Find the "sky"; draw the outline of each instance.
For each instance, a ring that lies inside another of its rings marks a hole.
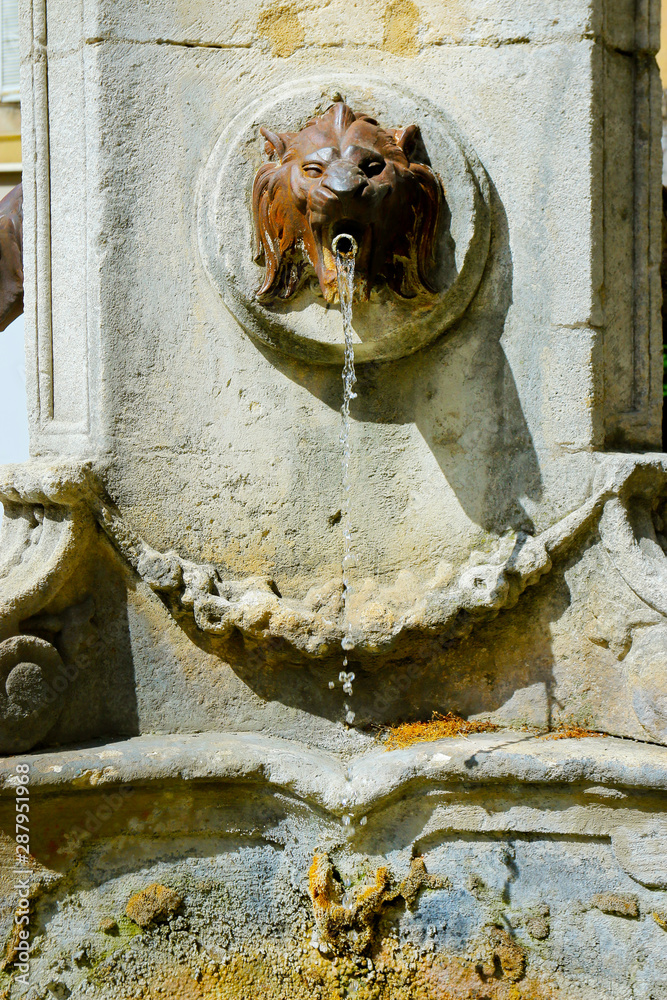
[[[28,428],[25,383],[24,329],[24,319],[22,315],[10,325],[0,336],[0,464],[26,461],[28,457]]]

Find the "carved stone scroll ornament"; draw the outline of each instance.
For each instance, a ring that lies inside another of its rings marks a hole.
[[[615,478],[615,495],[606,506],[600,524],[601,538],[616,568],[627,584],[643,602],[661,614],[667,616],[667,470],[660,459],[648,457],[638,463],[630,460],[618,472]]]
[[[257,296],[264,302],[291,299],[313,268],[326,302],[333,302],[337,294],[336,270],[332,242],[338,234],[351,234],[358,244],[355,273],[355,296],[367,300],[373,287],[383,283],[403,297],[412,297],[421,291],[436,291],[434,275],[437,227],[446,205],[441,181],[432,169],[418,125],[385,130],[372,116],[355,111],[339,100],[325,114],[312,118],[300,131],[275,133],[264,127],[260,130],[266,141],[266,152],[273,160],[258,169],[253,188],[253,209],[258,245],[256,259],[265,263],[266,272]]]
[[[67,573],[71,573],[95,518],[121,556],[162,600],[187,633],[223,654],[227,643],[239,637],[263,650],[268,662],[305,662],[337,654],[345,631],[339,579],[313,588],[300,600],[283,598],[274,582],[267,576],[228,581],[216,566],[188,561],[173,551],[162,553],[148,545],[127,523],[103,489],[90,466],[57,470],[43,469],[37,486],[29,482],[21,467],[8,468],[13,485],[0,485],[0,496],[24,510],[20,530],[5,578],[4,621],[9,623],[9,634],[16,634],[20,621],[36,613]],[[594,529],[604,509],[615,502],[634,467],[611,475],[588,502],[538,536],[510,535],[502,538],[484,564],[471,557],[448,584],[428,581],[418,593],[411,587],[402,604],[387,588],[352,610],[353,653],[372,670],[388,658],[405,656],[420,636],[454,641],[469,635],[476,624],[515,604],[523,591],[550,571],[552,562]],[[45,511],[46,528],[43,534],[26,519],[34,506]],[[29,559],[20,559],[26,549]]]
[[[667,469],[661,459],[647,456],[637,464],[628,459],[626,466],[618,471],[616,478],[616,495],[606,504],[600,523],[600,536],[615,568],[640,601],[664,618],[635,629],[631,635],[631,648],[624,662],[629,693],[635,713],[649,736],[661,742],[667,741],[667,624],[664,620],[667,615]]]
[[[42,638],[22,633],[22,626],[53,600],[75,572],[95,531],[95,520],[80,491],[85,471],[76,466],[50,467],[35,464],[5,468],[0,479],[0,499],[4,507],[0,549],[0,752],[19,752],[28,749],[44,738],[56,722],[64,703],[64,695],[53,682],[55,673],[62,664],[60,655],[54,646]]]
[[[268,576],[228,581],[216,566],[185,560],[173,551],[162,553],[151,547],[131,528],[108,497],[90,465],[52,467],[33,464],[6,468],[0,480],[0,496],[6,511],[2,547],[4,559],[0,573],[0,663],[5,693],[0,699],[0,751],[23,749],[43,738],[47,716],[52,725],[57,717],[57,705],[44,714],[44,692],[58,663],[58,651],[43,640],[25,633],[27,624],[57,595],[93,542],[97,521],[121,556],[159,597],[193,640],[222,655],[239,639],[261,651],[268,667],[288,661],[291,666],[337,656],[345,630],[339,579],[313,588],[300,600],[284,598]],[[658,457],[637,461],[616,459],[601,466],[598,490],[585,504],[537,536],[513,535],[502,538],[484,564],[471,558],[446,586],[433,580],[416,593],[412,587],[401,604],[393,588],[381,589],[352,609],[351,632],[354,658],[371,670],[408,654],[419,640],[456,641],[468,636],[479,623],[516,604],[525,589],[537,583],[552,568],[552,562],[599,528],[601,538],[623,577],[645,603],[665,614],[662,590],[667,563],[658,530],[641,528],[638,514],[649,504],[653,526],[661,519],[667,491],[667,469]]]
[[[57,709],[64,705],[64,695],[56,691],[52,685],[62,664],[61,657],[53,645],[35,636],[20,635],[6,640],[0,644],[0,752],[21,752],[29,749],[49,732],[57,718]]]

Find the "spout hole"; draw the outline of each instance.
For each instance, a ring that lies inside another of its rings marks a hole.
[[[339,233],[333,240],[331,245],[334,253],[342,257],[349,259],[356,257],[359,248],[357,243],[352,235],[345,233]]]

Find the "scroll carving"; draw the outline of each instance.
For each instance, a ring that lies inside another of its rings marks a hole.
[[[0,752],[21,752],[29,749],[46,736],[57,721],[64,704],[63,692],[53,682],[55,674],[62,666],[62,659],[56,647],[44,638],[29,632],[30,620],[48,605],[76,571],[94,530],[94,520],[78,489],[81,478],[80,469],[71,467],[58,469],[35,467],[9,467],[11,483],[0,483],[0,499],[5,507],[2,534],[2,560],[0,564]]]

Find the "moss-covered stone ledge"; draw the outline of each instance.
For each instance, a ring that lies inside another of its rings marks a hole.
[[[250,999],[260,990],[270,1000],[355,997],[360,1000],[466,1000],[476,995],[502,1000],[631,995],[647,1000],[667,977],[664,928],[667,924],[667,749],[617,738],[552,739],[508,730],[451,738],[386,752],[384,745],[345,757],[310,749],[294,741],[244,733],[147,736],[93,746],[37,753],[1,760],[0,824],[6,872],[12,874],[16,763],[30,764],[30,846],[31,978],[40,1000],[56,995],[112,1000],[165,995],[205,1000]],[[11,1000],[21,995],[12,973],[14,898],[7,875],[0,928],[6,956],[0,986]]]

